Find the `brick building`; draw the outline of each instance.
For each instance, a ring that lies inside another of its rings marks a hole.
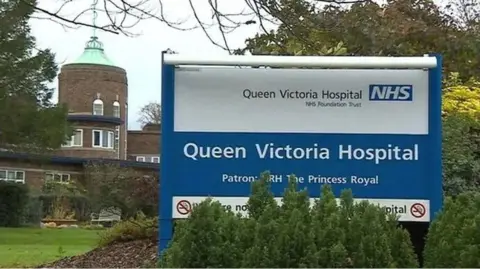
[[[141,131],[128,131],[128,81],[126,71],[122,68],[115,65],[104,52],[103,45],[94,35],[87,43],[83,53],[78,59],[71,63],[62,66],[58,79],[59,103],[67,103],[69,110],[68,119],[74,127],[74,133],[69,141],[59,149],[54,152],[53,156],[36,156],[25,154],[6,152],[0,152],[0,180],[9,180],[21,182],[40,188],[46,180],[63,181],[73,180],[83,174],[85,164],[95,159],[105,159],[136,169],[152,171],[159,169],[160,155],[160,125],[147,124]]]

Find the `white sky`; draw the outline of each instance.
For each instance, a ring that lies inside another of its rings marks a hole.
[[[140,126],[137,121],[140,108],[151,101],[160,101],[161,81],[161,51],[169,48],[184,55],[192,54],[197,55],[227,55],[225,51],[212,44],[200,29],[185,31],[174,30],[158,20],[152,19],[138,24],[129,31],[139,35],[135,37],[130,37],[97,31],[97,35],[104,44],[105,52],[114,63],[127,71],[129,86],[129,129],[139,129]],[[51,48],[56,54],[58,64],[68,63],[80,56],[86,43],[93,32],[92,28],[82,27],[75,29],[68,29],[52,21],[36,19],[31,22],[33,33],[37,40],[38,48]],[[159,6],[158,1],[163,1],[164,13],[170,21],[185,21],[184,27],[196,25],[188,0],[125,0],[133,5],[139,1],[147,1],[148,8],[158,14]],[[61,13],[64,17],[72,18],[90,7],[95,0],[76,0],[72,1],[58,0],[39,0],[39,7],[52,12],[56,11],[62,3],[70,2]],[[258,24],[244,25],[227,36],[230,48],[234,49],[244,46],[246,38],[251,37],[262,30]],[[226,13],[237,13],[245,10],[250,11],[243,0],[209,0],[213,2],[218,1],[219,9]],[[211,22],[211,10],[207,0],[190,0],[194,3],[201,21]],[[222,43],[222,38],[217,27],[213,26],[208,31],[217,42]],[[91,11],[83,14],[78,20],[88,23],[92,22],[93,15]],[[97,25],[105,25],[107,18],[104,13],[99,12]],[[98,0],[98,9],[103,7],[103,0]],[[122,0],[108,0],[119,4]],[[274,25],[270,24],[266,28],[272,29]],[[241,21],[247,21],[249,17],[244,17]],[[55,93],[54,100],[58,97]],[[437,0],[441,4],[443,0]]]
[[[210,55],[226,55],[227,53],[210,42],[201,29],[186,31],[173,30],[158,20],[148,20],[140,23],[130,30],[140,36],[134,37],[129,37],[97,31],[97,35],[104,44],[105,52],[114,63],[127,71],[129,86],[129,129],[139,129],[140,127],[137,121],[140,108],[149,102],[154,101],[160,102],[161,82],[161,51],[169,48],[181,54]],[[42,48],[51,48],[56,55],[57,62],[61,65],[72,61],[81,55],[85,44],[92,34],[92,29],[84,27],[76,29],[67,29],[51,21],[38,19],[31,22],[33,34],[37,39],[37,47]],[[171,21],[190,19],[186,22],[190,26],[194,24],[193,17],[188,0],[164,0],[165,13]],[[259,26],[254,24],[243,27],[228,35],[229,45],[233,48],[243,47],[246,38],[254,36],[259,30]],[[61,13],[66,16],[73,17],[93,3],[93,1],[76,0],[74,5],[69,6]],[[244,0],[220,0],[219,3],[224,10],[233,12],[240,11],[246,7]],[[209,21],[211,17],[210,10],[207,0],[193,0],[202,18]],[[40,0],[40,7],[53,12],[63,0]],[[209,31],[218,42],[223,41],[216,27],[212,27]],[[92,18],[91,12],[81,16],[80,21],[91,22]],[[106,22],[106,16],[100,12],[98,16],[99,25]],[[157,0],[150,0],[153,9]],[[100,0],[98,7],[103,6],[102,0]],[[55,93],[54,100],[58,99]]]

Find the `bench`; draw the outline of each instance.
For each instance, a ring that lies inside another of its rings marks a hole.
[[[110,227],[117,222],[121,221],[121,211],[117,209],[103,209],[98,213],[92,213],[91,216],[91,224],[100,224],[106,227]]]

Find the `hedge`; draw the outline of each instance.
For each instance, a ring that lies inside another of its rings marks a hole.
[[[27,206],[29,202],[29,191],[28,187],[24,184],[16,183],[12,182],[0,181],[0,227],[20,227],[24,222],[24,216]]]

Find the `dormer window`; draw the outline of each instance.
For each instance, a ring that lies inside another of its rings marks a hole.
[[[120,103],[117,101],[116,100],[113,104],[113,116],[117,118],[120,118]]]
[[[100,94],[97,94],[97,99],[94,100],[93,105],[93,115],[104,115],[104,106],[103,102],[100,98]]]

